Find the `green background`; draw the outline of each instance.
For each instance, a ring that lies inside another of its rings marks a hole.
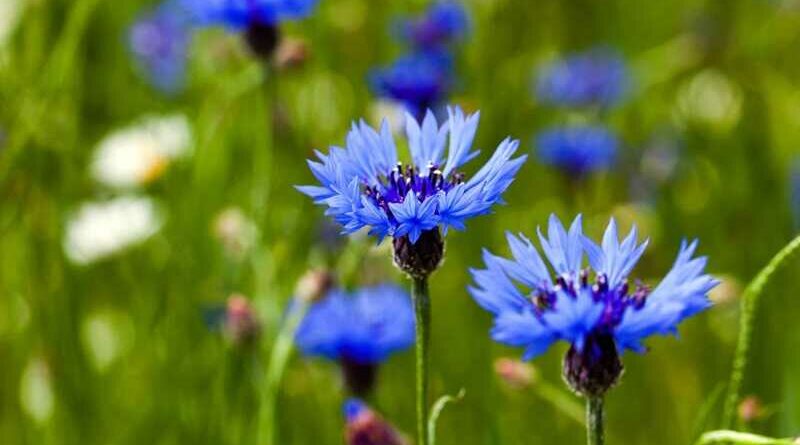
[[[314,149],[342,143],[350,121],[367,115],[373,101],[365,80],[369,68],[389,61],[403,50],[390,35],[392,16],[422,9],[425,2],[323,0],[313,17],[285,28],[286,35],[305,39],[311,54],[304,66],[264,79],[261,65],[249,58],[237,36],[205,30],[192,43],[186,91],[171,97],[157,93],[143,80],[127,52],[126,29],[149,2],[97,0],[29,0],[14,34],[0,51],[0,125],[5,135],[0,161],[0,439],[3,444],[254,444],[259,389],[273,338],[296,281],[306,269],[333,261],[315,243],[323,211],[291,187],[313,181],[304,161]],[[457,50],[459,87],[451,102],[483,112],[476,142],[484,160],[500,140],[510,134],[531,150],[533,133],[549,124],[590,119],[608,123],[623,140],[618,167],[577,184],[531,157],[505,196],[508,204],[469,222],[467,232],[448,234],[446,263],[430,282],[433,302],[432,391],[437,395],[467,389],[464,401],[445,410],[439,427],[440,445],[581,443],[584,430],[530,390],[511,390],[493,375],[493,359],[521,354],[489,341],[490,317],[467,296],[468,268],[479,266],[483,246],[506,255],[504,230],[534,233],[552,211],[569,220],[579,211],[586,216],[586,231],[599,238],[610,214],[617,216],[625,231],[635,221],[652,243],[634,274],[652,285],[668,270],[682,237],[698,237],[712,273],[724,278],[728,291],[717,307],[684,323],[679,338],[653,338],[648,355],[626,354],[623,383],[608,396],[608,429],[613,444],[690,444],[700,431],[719,427],[721,404],[715,396],[728,378],[738,326],[739,290],[794,233],[789,182],[792,161],[800,143],[800,1],[747,0],[645,2],[629,0],[476,0],[468,2],[474,32]],[[147,114],[185,112],[194,128],[194,153],[139,192],[157,199],[167,219],[164,228],[146,243],[89,266],[71,265],[61,249],[66,219],[82,202],[115,196],[87,175],[93,148],[104,135]],[[800,435],[800,304],[796,263],[768,286],[758,318],[744,393],[760,396],[770,415],[743,428],[774,436]],[[536,103],[531,94],[534,68],[556,55],[600,44],[618,49],[629,60],[633,81],[627,102],[609,112],[571,113]],[[277,410],[280,444],[334,444],[342,442],[341,380],[334,365],[293,357],[286,371]],[[222,303],[234,291],[253,298],[264,324],[261,343],[253,351],[230,346],[204,322],[203,312]],[[385,364],[374,404],[403,431],[413,432],[413,356],[407,351]],[[238,206],[259,226],[255,246],[238,259],[227,257],[211,230],[216,216],[228,206]],[[388,279],[403,281],[390,267],[387,245],[363,255],[363,244],[349,246],[343,280],[350,286]],[[675,149],[677,165],[669,179],[652,179],[643,157],[657,143]],[[561,344],[534,362],[541,378],[560,388]],[[98,367],[96,345],[112,348],[114,360]],[[110,321],[106,332],[89,329],[96,316]],[[38,419],[29,411],[50,401],[52,410]]]

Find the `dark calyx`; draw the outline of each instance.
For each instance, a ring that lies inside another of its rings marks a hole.
[[[394,255],[394,264],[413,279],[421,279],[426,278],[439,267],[444,255],[444,241],[441,236],[438,228],[423,232],[415,244],[411,243],[407,236],[393,239]]]
[[[367,398],[374,387],[377,376],[378,365],[370,363],[361,363],[348,358],[342,358],[341,363],[342,371],[346,387],[352,395],[361,398]]]
[[[244,37],[251,51],[257,56],[262,59],[267,60],[271,58],[273,53],[277,47],[280,40],[280,32],[277,26],[256,21],[249,24],[244,33]]]
[[[624,369],[618,353],[617,348],[612,336],[608,334],[591,334],[587,337],[582,351],[578,351],[573,344],[564,357],[563,368],[563,377],[573,391],[585,397],[598,397],[602,395],[617,383]]]

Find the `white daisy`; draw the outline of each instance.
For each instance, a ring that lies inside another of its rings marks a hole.
[[[163,223],[154,202],[148,198],[127,196],[114,199],[110,201],[89,203],[84,204],[68,222],[64,242],[65,253],[70,260],[78,264],[86,264],[111,255],[127,247],[138,243],[148,238],[158,231]]]
[[[117,131],[108,136],[100,142],[96,150],[91,167],[93,177],[101,183],[114,188],[131,188],[151,182],[161,176],[170,162],[191,153],[191,130],[187,118],[181,114],[162,117],[146,117],[136,124]]]

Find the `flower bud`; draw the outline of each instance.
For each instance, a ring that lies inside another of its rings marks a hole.
[[[215,219],[213,225],[213,232],[216,238],[219,240],[226,255],[232,259],[240,260],[253,246],[258,235],[258,230],[254,222],[249,219],[239,208],[231,207],[220,212]]]
[[[245,296],[235,294],[230,296],[227,302],[224,325],[224,331],[226,336],[232,344],[237,345],[250,344],[258,337],[261,327],[254,310]]]
[[[275,64],[280,69],[287,69],[296,68],[302,66],[309,57],[309,51],[305,41],[298,39],[285,39],[280,42],[275,53]]]
[[[764,407],[759,398],[751,395],[744,398],[740,403],[738,407],[738,412],[740,420],[744,423],[750,423],[756,420],[763,418],[764,414]]]
[[[244,33],[244,38],[253,54],[258,57],[264,60],[269,60],[278,45],[280,38],[280,31],[275,25],[262,23],[255,21],[250,23]]]
[[[391,425],[361,401],[357,399],[350,399],[344,403],[344,409],[346,420],[345,439],[346,445],[407,445],[408,443]]]
[[[534,381],[536,377],[536,372],[534,367],[527,363],[513,359],[504,357],[497,359],[494,363],[494,369],[499,378],[513,388],[518,389],[529,387]]]
[[[406,235],[398,238],[393,238],[394,256],[394,264],[412,278],[417,279],[426,278],[440,266],[444,255],[444,241],[441,236],[438,228],[423,232],[416,243],[412,243]]]
[[[624,369],[618,353],[616,345],[612,336],[607,334],[593,334],[586,337],[582,350],[578,350],[575,345],[571,346],[565,356],[563,364],[563,377],[573,391],[585,397],[594,397],[601,396],[617,383]]]
[[[310,270],[301,277],[296,287],[295,294],[299,300],[311,303],[318,301],[326,295],[333,287],[336,281],[335,276],[328,270],[322,268]]]

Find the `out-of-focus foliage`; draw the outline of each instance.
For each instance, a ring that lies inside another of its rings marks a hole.
[[[280,68],[267,73],[235,33],[207,28],[191,36],[183,88],[166,96],[153,86],[131,55],[129,28],[155,1],[1,0],[0,5],[0,439],[3,444],[255,444],[261,390],[270,350],[298,278],[311,267],[334,267],[345,288],[403,279],[391,268],[388,242],[377,247],[360,235],[345,244],[314,204],[292,187],[314,181],[305,162],[314,149],[343,144],[350,122],[363,116],[377,126],[375,111],[388,109],[369,92],[368,72],[393,61],[404,50],[393,34],[395,18],[425,9],[426,1],[323,0],[307,19],[285,25]],[[466,397],[443,412],[436,431],[439,445],[580,443],[584,435],[574,419],[556,408],[565,394],[537,394],[537,380],[561,390],[560,363],[565,349],[557,346],[535,362],[536,373],[526,385],[509,386],[494,374],[494,359],[521,353],[490,342],[490,317],[467,296],[468,268],[480,266],[481,247],[505,253],[505,230],[532,233],[553,211],[567,221],[581,211],[587,232],[597,239],[612,214],[624,232],[635,222],[650,245],[636,272],[649,284],[668,270],[683,237],[700,238],[698,253],[709,256],[709,272],[724,280],[712,295],[717,306],[682,325],[680,338],[655,338],[647,355],[626,354],[622,384],[607,397],[609,442],[650,445],[687,443],[720,424],[720,385],[728,380],[737,331],[739,290],[797,231],[797,155],[800,151],[800,2],[793,0],[680,0],[668,2],[561,0],[465,0],[471,29],[453,50],[457,80],[451,102],[482,115],[476,141],[483,163],[504,136],[519,138],[530,157],[492,215],[470,220],[467,232],[448,233],[446,262],[433,277],[432,391],[435,396],[466,390]],[[743,394],[756,395],[763,409],[736,428],[779,438],[800,435],[800,339],[797,264],[772,280],[761,300]],[[286,369],[276,409],[279,444],[339,444],[344,439],[343,382],[335,365],[294,356]],[[537,73],[555,59],[599,46],[614,49],[630,71],[624,99],[612,107],[560,108],[536,98]],[[578,179],[538,160],[534,136],[548,127],[601,123],[619,139],[614,166]],[[403,432],[414,431],[412,352],[394,355],[380,370],[377,392],[368,404]],[[254,342],[234,342],[219,325],[230,295],[247,295],[261,328]],[[157,116],[182,116],[187,120],[171,137],[192,140],[179,154],[155,134],[118,134]],[[140,138],[102,154],[98,150],[115,137]],[[73,249],[94,233],[103,243]]]

